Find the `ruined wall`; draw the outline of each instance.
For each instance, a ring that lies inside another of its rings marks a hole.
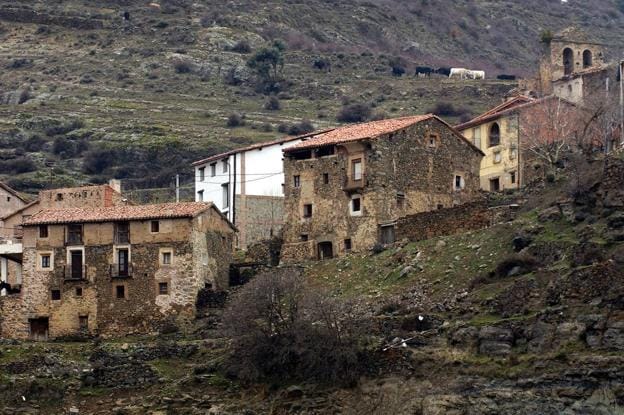
[[[239,229],[239,239],[238,248],[245,249],[250,245],[260,241],[269,239],[273,236],[279,234],[283,226],[284,208],[284,197],[244,195],[236,195],[236,222]]]
[[[423,212],[401,218],[397,221],[396,230],[398,240],[406,239],[412,241],[417,241],[429,239],[434,237],[450,235],[484,228],[490,226],[493,218],[490,210],[489,212],[486,201],[479,201],[458,206],[427,212]]]
[[[317,258],[317,243],[332,242],[333,255],[342,255],[347,251],[345,240],[350,240],[352,251],[361,251],[369,248],[379,240],[379,225],[395,221],[399,217],[414,213],[435,209],[440,205],[451,206],[471,200],[479,191],[479,165],[482,155],[438,120],[430,120],[366,143],[353,143],[339,148],[336,154],[323,157],[301,160],[286,158],[285,165],[286,217],[284,231],[283,263]],[[350,184],[349,160],[362,157],[364,184],[360,187]],[[460,191],[454,191],[455,174],[463,175],[466,187]],[[360,197],[362,209],[357,215],[350,209],[353,196]],[[437,133],[439,138],[435,147],[429,147],[429,133]],[[305,204],[312,204],[312,217],[304,217],[303,212]],[[295,187],[293,178],[297,174],[300,178],[301,187]]]
[[[39,195],[40,205],[40,209],[86,208],[96,208],[116,206],[124,204],[123,199],[121,194],[108,185],[92,186],[72,188],[66,188],[41,191]]]
[[[0,218],[3,218],[19,209],[25,205],[25,202],[20,199],[13,194],[0,187]]]

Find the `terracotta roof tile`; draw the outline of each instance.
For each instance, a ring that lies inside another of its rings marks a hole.
[[[417,123],[431,119],[435,117],[433,114],[421,115],[375,121],[344,126],[327,132],[315,134],[309,139],[289,148],[283,151],[290,152],[303,149],[315,148],[324,146],[375,138],[385,134],[400,130]]]
[[[211,208],[217,209],[210,203],[190,202],[184,203],[168,203],[148,205],[128,206],[117,206],[102,208],[78,208],[56,209],[43,210],[35,214],[24,222],[25,226],[48,224],[85,223],[93,223],[119,221],[140,220],[178,218],[192,218],[205,211]]]

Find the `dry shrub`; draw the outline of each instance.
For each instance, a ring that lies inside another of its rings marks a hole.
[[[300,270],[292,268],[284,268],[258,275],[235,296],[224,313],[224,327],[232,339],[232,352],[224,368],[227,373],[245,383],[264,381],[279,383],[287,381],[313,381],[332,384],[355,384],[366,365],[365,326],[357,317],[352,304],[341,301],[307,284]]]

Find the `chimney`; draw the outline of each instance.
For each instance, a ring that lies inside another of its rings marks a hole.
[[[115,190],[116,192],[121,193],[121,180],[115,179],[111,179],[109,182],[109,186]]]

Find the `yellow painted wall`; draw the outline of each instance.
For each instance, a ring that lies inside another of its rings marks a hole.
[[[499,178],[500,190],[517,188],[519,183],[518,164],[518,158],[519,152],[518,139],[519,129],[517,119],[517,115],[509,115],[477,126],[460,131],[465,137],[483,151],[485,155],[481,162],[480,175],[481,188],[487,191],[491,191],[491,180]],[[494,123],[498,123],[500,130],[500,144],[495,146],[490,146],[490,131]],[[515,173],[515,183],[512,182],[512,173]],[[497,153],[500,153],[500,158],[495,157]]]

